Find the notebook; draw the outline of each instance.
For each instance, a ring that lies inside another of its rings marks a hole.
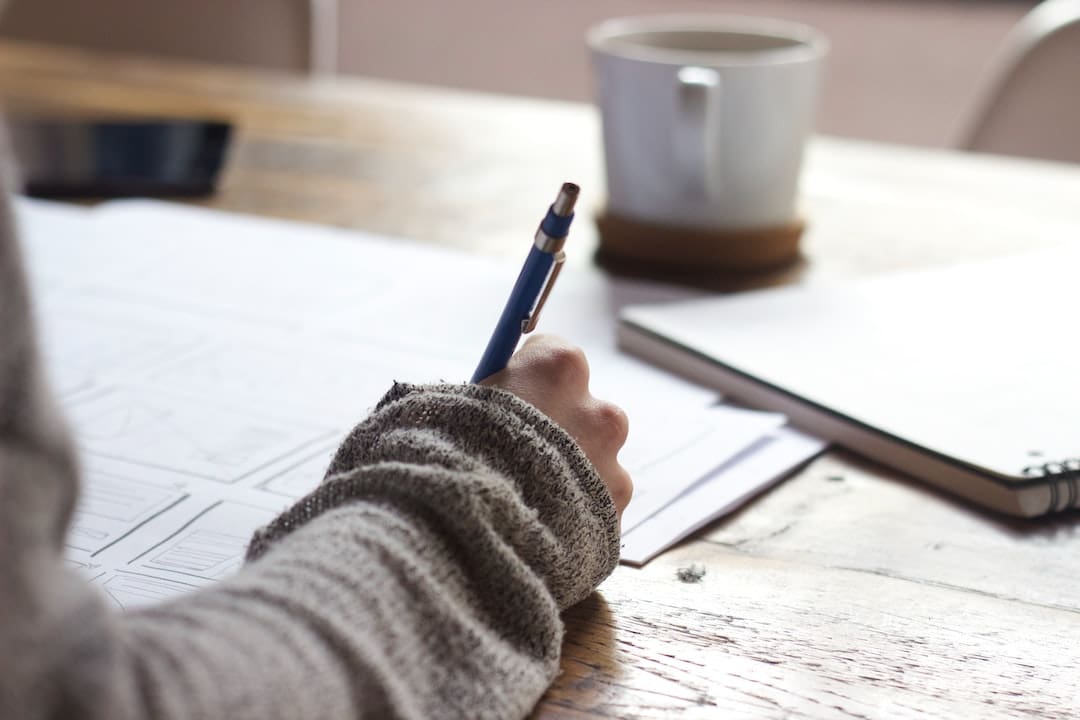
[[[792,425],[986,507],[1026,518],[1080,506],[1080,244],[1068,244],[1034,252],[924,271],[878,277],[843,286],[789,288],[663,304],[629,306],[620,314],[619,347],[633,354],[717,389],[728,399],[786,414]]]

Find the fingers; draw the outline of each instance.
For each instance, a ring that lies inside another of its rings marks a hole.
[[[512,392],[533,405],[558,424],[572,436],[593,464],[609,491],[620,515],[629,502],[633,487],[629,475],[617,460],[618,453],[625,443],[629,432],[629,421],[622,409],[612,403],[596,399],[588,392],[589,366],[583,350],[561,339],[550,335],[538,335],[530,338],[513,357],[505,370],[484,380],[481,384],[495,386]]]

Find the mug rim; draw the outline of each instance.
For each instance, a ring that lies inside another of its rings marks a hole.
[[[717,14],[652,14],[610,18],[590,27],[586,34],[587,44],[592,51],[601,54],[648,62],[676,65],[720,63],[727,65],[775,65],[810,61],[822,57],[828,52],[829,44],[825,34],[809,25],[775,18]],[[792,46],[757,50],[690,50],[631,43],[624,40],[628,36],[651,32],[724,32],[793,41]]]

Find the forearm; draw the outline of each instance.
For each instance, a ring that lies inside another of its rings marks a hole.
[[[556,673],[561,629],[555,605],[540,585],[508,587],[502,598],[478,593],[475,579],[460,566],[460,548],[389,509],[361,501],[326,513],[273,548],[246,572],[210,592],[138,614],[127,621],[127,650],[143,679],[148,717],[308,718],[325,717],[358,718],[523,717]]]
[[[619,548],[613,506],[602,484],[575,444],[547,419],[505,392],[461,386],[421,390],[399,387],[345,442],[324,485],[256,537],[248,566],[232,578],[202,592],[119,618],[107,613],[85,586],[73,589],[67,617],[55,618],[49,627],[78,626],[81,633],[53,638],[51,683],[73,698],[66,716],[186,718],[431,717],[524,717],[556,674],[562,631],[558,610],[584,597],[614,566]]]
[[[455,386],[418,391],[399,385],[341,447],[326,483],[257,536],[252,546],[253,562],[242,574],[214,590],[133,617],[129,645],[161,690],[160,707],[177,709],[197,697],[201,710],[234,718],[369,717],[521,717],[530,709],[557,672],[562,630],[558,609],[582,598],[614,565],[618,550],[610,498],[577,447],[545,418],[504,392]],[[167,648],[184,659],[170,664],[151,648]]]

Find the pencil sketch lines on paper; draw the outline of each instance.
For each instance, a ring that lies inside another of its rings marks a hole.
[[[215,399],[219,402],[248,407],[271,408],[290,417],[312,418],[324,423],[350,424],[373,407],[397,378],[406,377],[419,381],[439,379],[438,372],[447,366],[436,352],[407,352],[379,345],[358,346],[340,339],[319,336],[317,343],[334,347],[333,352],[300,352],[292,341],[263,337],[206,344],[193,352],[154,369],[147,377],[151,385]]]
[[[93,557],[176,505],[188,496],[175,488],[162,488],[98,470],[86,475],[66,542],[69,548],[88,552]]]
[[[113,575],[103,582],[102,586],[106,595],[123,611],[137,606],[157,603],[168,598],[197,589],[197,585],[131,572],[124,572]]]
[[[201,577],[210,576],[215,577],[225,574],[238,564],[247,544],[247,538],[233,534],[201,530],[192,530],[181,537],[173,544],[149,560],[146,565],[166,570],[195,574]]]
[[[145,466],[159,468],[224,483],[233,483],[257,470],[328,437],[332,431],[242,410],[220,407],[198,399],[124,388],[112,388],[100,395],[72,404],[68,409],[76,427],[77,440],[87,453]]]
[[[265,481],[259,486],[261,490],[278,495],[294,499],[302,497],[315,489],[321,482],[333,456],[334,448],[329,447],[301,460]]]
[[[184,326],[163,327],[143,317],[129,317],[116,310],[97,306],[92,311],[75,304],[86,298],[73,296],[58,302],[46,303],[42,317],[42,335],[48,372],[59,395],[63,397],[105,384],[109,378],[124,377],[195,347],[201,342],[199,334]]]
[[[106,572],[101,566],[65,557],[63,561],[65,565],[79,573],[88,581],[92,582],[102,577]]]
[[[247,545],[254,531],[259,527],[271,521],[276,515],[274,511],[233,502],[219,501],[213,503],[197,514],[175,532],[131,560],[127,565],[140,567],[146,571],[162,571],[205,582],[213,581],[230,574],[242,564]]]

